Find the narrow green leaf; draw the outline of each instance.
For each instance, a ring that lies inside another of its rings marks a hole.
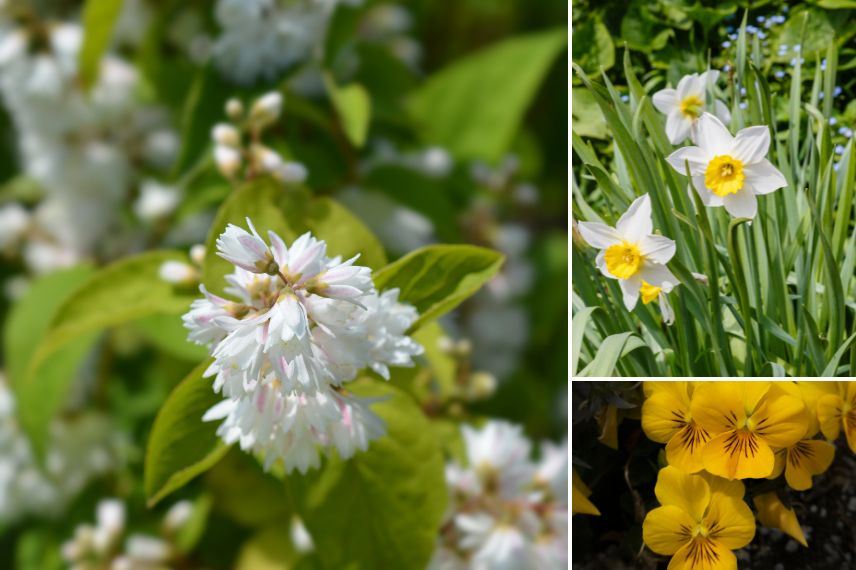
[[[83,10],[82,19],[84,34],[83,44],[79,54],[79,72],[81,85],[87,90],[93,86],[98,78],[102,58],[109,45],[115,23],[121,11],[122,5],[122,0],[87,0]]]
[[[328,73],[325,77],[325,84],[334,107],[341,120],[343,129],[348,139],[355,147],[360,148],[364,145],[367,137],[371,116],[371,101],[368,91],[360,84],[354,83],[344,86],[337,86],[331,76]]]

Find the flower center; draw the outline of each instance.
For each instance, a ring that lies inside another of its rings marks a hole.
[[[682,100],[679,107],[682,114],[691,119],[696,119],[700,117],[703,111],[704,103],[700,97],[696,95],[690,95]]]
[[[642,261],[641,253],[637,245],[626,242],[610,246],[605,252],[604,259],[606,263],[608,271],[614,276],[620,279],[627,279],[633,276],[639,271]]]
[[[743,187],[745,178],[742,162],[728,155],[720,155],[713,158],[708,164],[705,174],[705,186],[718,196],[723,197],[729,194],[737,193]]]
[[[640,290],[641,297],[644,304],[648,304],[656,299],[659,295],[663,288],[652,285],[647,282],[643,280]]]

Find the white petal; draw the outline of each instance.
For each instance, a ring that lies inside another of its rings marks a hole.
[[[636,305],[640,294],[641,280],[639,273],[625,280],[618,280],[623,294],[623,301],[628,311],[632,311]]]
[[[708,70],[700,75],[700,79],[706,88],[709,84],[711,87],[715,86],[720,74],[720,70]]]
[[[700,147],[683,147],[670,154],[666,159],[669,164],[680,174],[686,174],[686,168],[685,161],[689,162],[690,172],[692,176],[703,175],[708,165],[708,156]]]
[[[605,249],[622,241],[621,237],[615,229],[602,223],[596,222],[578,222],[578,228],[581,235],[588,244],[599,249]]]
[[[609,272],[607,266],[605,262],[605,251],[601,250],[598,254],[595,261],[598,268],[603,275],[608,278],[613,279],[618,279]]]
[[[676,247],[675,241],[664,236],[654,235],[647,235],[639,243],[641,254],[649,261],[660,264],[666,263],[675,255]]]
[[[693,186],[701,199],[703,204],[708,207],[719,207],[723,205],[722,197],[715,194],[705,186],[705,178],[703,174],[698,176],[693,176]]]
[[[673,274],[666,265],[651,263],[644,264],[639,273],[640,280],[661,288],[666,292],[670,291],[676,286],[680,284],[679,280]]]
[[[688,97],[693,95],[698,97],[704,101],[704,85],[696,73],[684,76],[680,81],[677,87],[677,97],[678,101],[682,101]]]
[[[677,94],[675,89],[668,88],[659,91],[654,94],[652,98],[653,104],[657,110],[664,114],[667,114],[677,107]]]
[[[205,422],[222,419],[228,416],[231,411],[236,407],[237,403],[236,401],[227,399],[220,402],[211,407],[202,417],[202,421]]]
[[[660,306],[661,313],[663,317],[663,323],[670,327],[673,323],[675,318],[675,314],[673,309],[668,299],[668,295],[666,294],[664,288],[664,292],[661,292],[658,298]]]
[[[766,194],[774,191],[787,185],[787,181],[783,174],[767,159],[763,159],[760,161],[750,165],[744,166],[744,173],[746,177],[746,182],[751,186],[752,190],[755,194]]]
[[[730,123],[731,119],[730,111],[725,103],[717,99],[714,102],[714,106],[715,114],[723,123],[727,125]]]
[[[744,189],[734,194],[729,194],[723,198],[723,203],[726,209],[733,217],[754,219],[757,212],[757,200],[753,192]]]
[[[770,146],[770,134],[768,126],[752,126],[739,131],[734,139],[731,152],[732,156],[747,165],[756,163],[765,158]]]
[[[705,151],[709,157],[726,154],[730,152],[732,145],[733,138],[722,122],[715,116],[709,113],[703,113],[701,117],[698,121],[698,145]]]
[[[676,145],[682,143],[689,135],[694,122],[681,113],[679,109],[673,109],[667,116],[665,131],[671,144]]]
[[[625,239],[631,243],[638,243],[645,236],[653,233],[653,225],[651,217],[651,207],[650,198],[647,193],[635,200],[617,222],[616,227],[617,232]]]

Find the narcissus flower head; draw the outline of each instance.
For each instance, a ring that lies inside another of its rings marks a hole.
[[[670,288],[679,282],[665,265],[675,254],[675,242],[663,236],[653,234],[650,197],[646,194],[635,200],[618,221],[615,228],[596,222],[579,222],[578,226],[581,236],[592,246],[600,250],[596,260],[599,269],[606,277],[619,280],[626,308],[631,311],[636,305],[644,283],[651,287]]]
[[[714,479],[688,474],[673,466],[667,466],[659,471],[655,493],[662,506],[650,511],[643,522],[643,538],[646,545],[656,553],[673,556],[669,566],[669,570],[715,570],[736,568],[736,558],[732,550],[741,548],[751,541],[755,533],[754,518],[750,509],[742,499],[742,484],[738,487],[731,483],[713,483]]]
[[[667,116],[665,130],[669,141],[675,145],[682,143],[688,136],[695,142],[698,121],[704,112],[708,86],[714,86],[719,76],[719,71],[713,70],[699,74],[695,73],[684,76],[679,82],[676,89],[669,88],[661,90],[653,95],[652,102],[659,111]],[[730,121],[730,114],[726,105],[721,100],[714,100],[713,104],[716,115],[727,125]]]
[[[709,433],[711,438],[702,451],[702,461],[705,469],[713,474],[730,479],[765,478],[773,472],[775,465],[773,448],[785,448],[795,444],[804,437],[808,424],[808,418],[804,401],[788,394],[774,383],[766,382],[711,382],[697,387],[693,395],[691,411],[695,423]]]
[[[723,123],[712,114],[704,113],[698,121],[697,146],[679,148],[666,159],[679,173],[684,174],[688,163],[693,185],[706,206],[713,207],[725,206],[726,210],[734,217],[754,218],[757,212],[757,202],[756,195],[767,194],[785,186],[787,182],[784,176],[766,157],[770,144],[770,134],[768,126],[753,126],[741,130],[733,137]]]

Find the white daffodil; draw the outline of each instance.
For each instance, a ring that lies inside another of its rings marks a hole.
[[[678,84],[677,89],[669,88],[661,90],[653,95],[652,102],[659,111],[667,116],[666,127],[666,134],[672,144],[676,145],[682,143],[688,136],[696,143],[698,122],[705,109],[707,87],[715,84],[720,71],[712,70],[700,74],[694,73],[683,77]],[[726,105],[716,98],[713,103],[714,113],[726,124],[730,122],[730,114]]]
[[[578,222],[579,232],[588,244],[600,250],[596,260],[597,266],[605,277],[619,280],[626,309],[631,310],[635,307],[644,283],[661,285],[666,282],[679,283],[665,265],[674,256],[676,249],[675,242],[663,236],[653,235],[650,198],[647,193],[635,200],[618,221],[615,228],[596,222]]]
[[[699,120],[697,146],[685,147],[677,150],[666,159],[680,173],[686,173],[685,162],[689,164],[693,184],[705,205],[711,207],[725,206],[726,210],[734,217],[754,218],[757,211],[757,195],[770,193],[785,186],[787,182],[783,175],[766,157],[770,143],[770,134],[768,126],[753,126],[740,130],[734,138],[720,120],[707,112]]]
[[[655,300],[659,301],[663,321],[667,326],[673,324],[675,315],[672,307],[668,299],[668,294],[678,283],[667,279],[658,284],[652,284],[644,280],[640,289],[640,293],[643,303],[647,305]]]

